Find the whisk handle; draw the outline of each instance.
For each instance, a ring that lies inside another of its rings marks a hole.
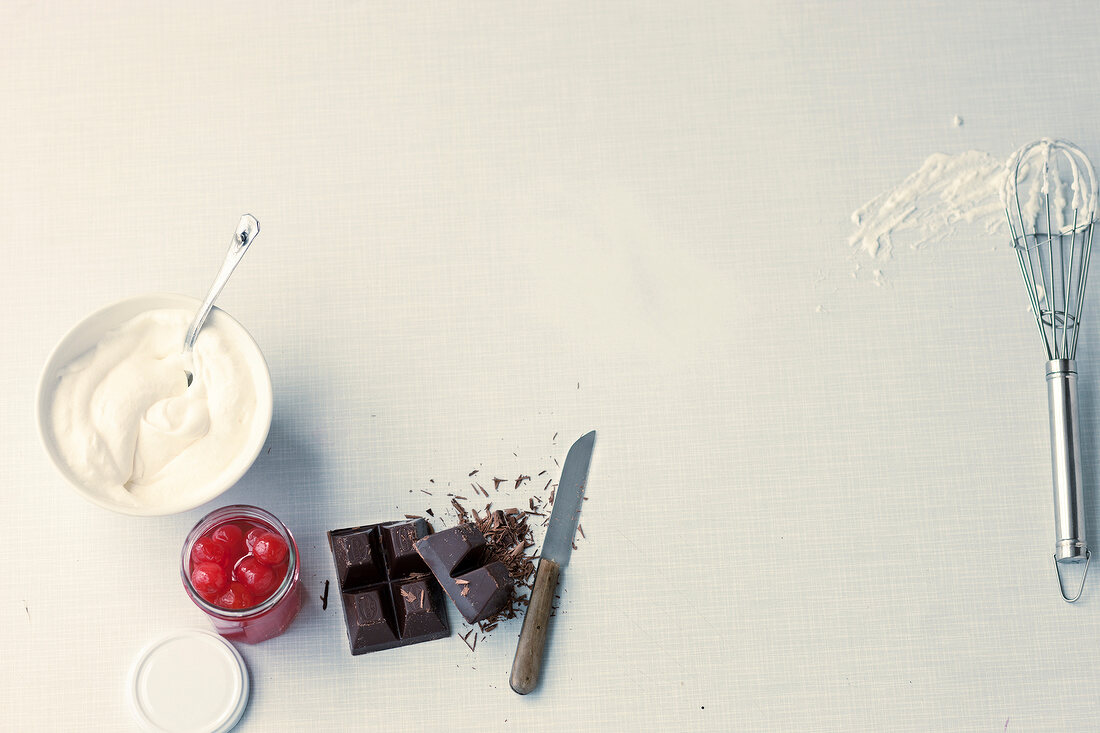
[[[1076,364],[1074,360],[1061,359],[1049,361],[1046,365],[1051,439],[1051,453],[1056,529],[1056,543],[1054,556],[1056,563],[1073,563],[1087,561],[1089,553],[1086,541],[1082,470],[1079,434],[1080,423],[1079,419]],[[1063,592],[1063,598],[1070,600]]]

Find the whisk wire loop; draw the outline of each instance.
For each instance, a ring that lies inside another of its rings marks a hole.
[[[1094,169],[1082,151],[1071,143],[1059,140],[1042,140],[1020,149],[1010,161],[1003,192],[1006,216],[1031,306],[1049,360],[1075,358],[1094,223],[1097,211],[1097,181]]]
[[[1075,323],[1072,346],[1069,353],[1075,354],[1080,330],[1076,328],[1076,322],[1079,322],[1083,308],[1085,289],[1087,278],[1082,274],[1076,312],[1075,313]],[[1093,222],[1090,221],[1084,246],[1083,261],[1081,267],[1082,273],[1087,273],[1091,252],[1092,240],[1094,231]]]

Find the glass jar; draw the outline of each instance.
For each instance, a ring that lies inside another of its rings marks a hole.
[[[290,625],[303,603],[299,579],[299,555],[296,543],[289,529],[276,517],[263,509],[246,505],[231,505],[214,510],[201,519],[189,533],[183,545],[181,560],[181,574],[185,591],[191,599],[210,619],[217,633],[228,639],[245,643],[257,643],[282,634]],[[191,579],[192,551],[196,541],[228,525],[260,527],[281,537],[287,548],[285,575],[270,596],[247,608],[226,608],[215,604],[197,591]]]

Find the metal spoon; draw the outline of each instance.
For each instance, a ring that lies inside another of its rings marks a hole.
[[[191,323],[184,340],[182,355],[189,358],[200,330],[211,312],[215,300],[225,286],[234,270],[251,244],[258,234],[260,229],[258,220],[246,213],[239,222],[225,259],[202,304]],[[189,387],[193,381],[193,373],[185,370]]]

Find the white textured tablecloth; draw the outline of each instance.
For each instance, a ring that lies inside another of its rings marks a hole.
[[[33,398],[39,368],[63,331],[99,305],[145,291],[204,293],[240,213],[256,214],[264,230],[219,302],[252,332],[271,363],[276,412],[268,445],[249,474],[217,503],[254,502],[283,518],[300,540],[307,605],[287,635],[243,651],[254,687],[240,731],[345,729],[516,730],[1068,731],[1100,727],[1092,694],[1100,680],[1100,582],[1093,577],[1076,607],[1058,599],[1051,560],[1053,538],[1042,352],[1007,242],[961,227],[949,241],[875,262],[848,248],[848,213],[915,170],[930,153],[978,149],[1002,156],[1039,135],[1067,136],[1100,157],[1099,21],[1091,2],[1047,10],[1025,3],[306,3],[6,3],[0,6],[0,303],[3,310],[0,418],[4,495],[0,534],[0,730],[118,731],[132,727],[122,688],[130,661],[146,641],[169,628],[206,625],[180,589],[176,558],[184,534],[208,508],[154,520],[116,516],[79,500],[49,464],[35,437]],[[352,659],[337,604],[322,612],[318,594],[333,574],[323,532],[443,506],[418,490],[465,483],[468,472],[509,477],[556,468],[571,440],[591,428],[600,431],[582,521],[586,534],[567,571],[540,690],[521,699],[506,685],[519,622],[498,628],[472,652],[457,638]],[[1100,338],[1094,287],[1079,353],[1087,481],[1100,483]],[[1089,523],[1100,518],[1100,491],[1090,488]]]

